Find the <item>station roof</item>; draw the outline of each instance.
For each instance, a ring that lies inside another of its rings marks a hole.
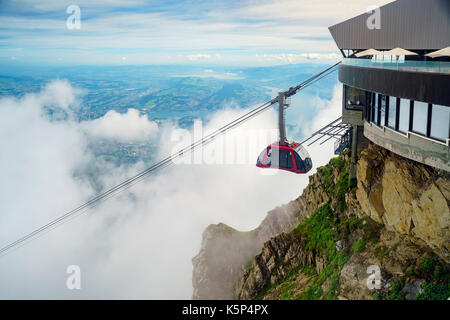
[[[355,49],[362,50],[371,48],[379,50],[387,50],[398,47],[410,50],[435,50],[444,48],[450,46],[450,0],[398,0],[380,7],[380,29],[368,29],[367,22],[373,13],[364,13],[345,21],[329,27],[330,32],[340,50]]]

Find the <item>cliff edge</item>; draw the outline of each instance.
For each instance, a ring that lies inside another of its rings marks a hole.
[[[209,226],[204,232],[201,252],[193,259],[194,269],[193,280],[194,298],[203,299],[447,299],[450,295],[450,210],[450,174],[398,156],[378,146],[372,144],[361,153],[357,166],[357,179],[349,179],[349,159],[346,154],[330,160],[328,165],[318,168],[300,197],[288,204],[271,211],[258,228],[243,234],[222,224]]]

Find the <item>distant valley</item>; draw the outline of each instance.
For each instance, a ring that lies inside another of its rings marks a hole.
[[[11,68],[0,70],[0,95],[5,96],[13,96],[20,97],[26,93],[39,91],[45,84],[54,79],[67,79],[73,86],[82,90],[82,100],[78,109],[72,111],[78,121],[92,120],[102,117],[110,110],[125,114],[129,108],[136,109],[150,119],[158,122],[170,119],[183,128],[190,128],[195,119],[204,119],[211,113],[224,108],[246,108],[260,104],[272,98],[278,89],[286,89],[301,82],[324,67],[323,65],[309,64],[299,64],[274,67],[246,68],[214,68],[198,66],[117,66],[105,67],[93,66],[38,68],[22,67],[18,69]],[[93,141],[92,146],[95,155],[117,164],[134,163],[139,160],[152,161],[151,144],[114,142],[106,141]],[[318,96],[324,99],[330,99],[333,85],[337,82],[337,76],[325,78],[313,87],[306,89],[303,94],[309,96]],[[49,116],[57,120],[61,118],[61,113],[49,106],[47,109]],[[302,106],[308,117],[315,112],[306,106]],[[288,121],[288,127],[295,126]]]

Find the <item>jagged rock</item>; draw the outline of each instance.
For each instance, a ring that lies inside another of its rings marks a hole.
[[[298,201],[294,200],[269,212],[258,228],[249,232],[240,232],[224,224],[210,225],[203,233],[201,250],[197,256],[193,258],[193,299],[231,299],[235,298],[235,283],[242,275],[245,269],[254,256],[260,251],[265,241],[285,230],[297,225],[304,216],[300,209]]]
[[[385,225],[387,229],[404,234],[413,235],[424,241],[432,248],[448,263],[450,262],[450,174],[395,155],[375,145],[371,145],[362,152],[357,167],[358,190],[356,194],[361,207],[361,216],[367,215],[376,221]]]
[[[391,286],[392,279],[404,275],[412,265],[419,266],[431,253],[430,248],[422,241],[411,236],[403,235],[382,228],[380,235],[380,240],[375,244],[368,243],[365,252],[352,255],[349,261],[344,265],[340,275],[340,282],[341,296],[350,299],[372,299],[374,293],[383,291],[388,293]],[[381,290],[371,289],[367,286],[367,280],[369,276],[367,270],[370,265],[379,266],[381,273]],[[377,256],[376,250],[381,247],[387,248],[386,254],[382,257]],[[410,285],[405,289],[406,294],[413,295],[412,287]]]
[[[194,299],[250,299],[261,298],[268,299],[318,297],[315,290],[321,295],[342,300],[351,299],[373,299],[375,292],[386,298],[394,292],[398,295],[398,281],[402,281],[401,293],[405,299],[415,299],[425,281],[429,282],[432,276],[424,273],[422,264],[433,256],[432,250],[440,256],[439,262],[441,266],[450,261],[450,216],[449,212],[450,196],[450,174],[400,157],[374,145],[370,145],[361,155],[357,167],[357,188],[355,197],[351,186],[346,189],[345,200],[347,208],[342,209],[342,197],[339,203],[330,188],[330,181],[336,184],[346,169],[337,159],[335,166],[333,160],[321,171],[309,177],[310,182],[299,198],[270,212],[258,228],[249,232],[241,233],[223,224],[211,226],[204,232],[201,252],[193,259],[194,269],[193,275]],[[333,228],[339,240],[332,247],[350,259],[342,266],[333,270],[334,281],[329,277],[321,281],[319,289],[313,282],[321,272],[326,276],[330,271],[328,258],[317,253],[316,249],[307,249],[300,233],[292,230],[325,203],[330,203],[334,223]],[[367,268],[371,265],[379,266],[382,278],[381,289],[371,291],[367,285]],[[358,227],[342,224],[349,216],[350,225],[356,216],[364,219]],[[366,242],[355,251],[353,245],[362,240]],[[286,296],[286,286],[290,291]]]
[[[353,255],[350,260],[346,263],[341,271],[340,276],[341,290],[341,297],[348,299],[370,299],[373,293],[367,286],[367,280],[368,276],[367,271],[368,264],[364,261],[362,255]]]
[[[193,258],[193,299],[227,299],[236,298],[234,285],[243,274],[251,259],[261,251],[264,243],[273,237],[283,232],[287,232],[297,225],[330,199],[328,192],[322,188],[324,181],[322,175],[314,175],[309,177],[310,183],[299,198],[268,212],[267,216],[255,230],[245,233],[241,233],[223,224],[211,225],[204,231],[201,250],[197,256]],[[332,173],[333,180],[337,179],[338,173],[336,169]],[[224,257],[231,257],[226,261]]]
[[[252,267],[247,270],[236,286],[236,296],[240,299],[248,300],[249,299],[255,299],[264,289],[272,285],[287,275],[292,268],[303,265],[307,266],[315,263],[320,257],[305,249],[302,244],[300,238],[296,236],[293,232],[288,233],[282,233],[266,242],[260,254],[255,257]]]
[[[211,225],[204,231],[201,250],[197,256],[193,258],[193,263],[194,267],[192,280],[194,286],[193,299],[233,299],[234,283],[242,273],[242,265],[245,265],[252,257],[254,252],[258,251],[258,245],[255,234],[251,232],[240,232],[223,224]]]
[[[402,288],[402,292],[407,300],[413,300],[422,290],[422,286],[424,282],[423,280],[418,280],[411,283],[406,283],[403,289]]]
[[[258,227],[254,231],[258,240],[260,243],[260,249],[263,243],[272,237],[284,231],[288,230],[299,223],[297,222],[304,219],[304,215],[302,211],[298,201],[294,200],[282,206],[278,207],[273,210],[269,211],[265,218]]]

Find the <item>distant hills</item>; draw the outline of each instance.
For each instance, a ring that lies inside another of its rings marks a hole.
[[[55,78],[66,78],[75,86],[85,89],[82,106],[78,112],[79,120],[93,119],[101,117],[109,110],[124,112],[129,108],[135,108],[146,114],[152,119],[159,119],[193,117],[202,117],[209,112],[231,105],[245,107],[266,101],[273,95],[271,89],[286,89],[304,80],[325,67],[317,64],[299,64],[273,67],[247,68],[211,68],[187,66],[117,66],[105,67],[91,66],[47,68],[43,67],[30,68],[0,69],[0,94],[20,96],[25,93],[39,90],[45,83]],[[317,84],[310,93],[330,98],[330,87],[337,81],[335,77],[327,77]]]
[[[39,91],[45,84],[54,79],[68,79],[73,86],[83,89],[81,106],[75,112],[76,119],[80,121],[90,120],[102,117],[109,111],[114,110],[120,113],[126,113],[129,108],[134,108],[147,115],[150,120],[161,121],[170,119],[183,128],[189,128],[195,119],[204,119],[212,112],[228,107],[246,108],[266,102],[280,90],[286,89],[303,81],[319,71],[323,70],[325,66],[316,64],[298,64],[273,67],[247,68],[206,67],[194,66],[113,66],[109,67],[91,66],[65,67],[34,67],[10,68],[0,67],[0,95],[20,97],[26,93]],[[132,163],[140,159],[147,161],[151,160],[151,147],[140,144],[125,144],[117,142],[95,141],[92,148],[95,154],[115,163]],[[337,75],[324,79],[302,92],[301,100],[307,95],[330,99],[333,87],[337,82]],[[54,110],[48,105],[46,109],[50,118],[57,120],[66,120],[67,116],[61,115],[61,110]],[[301,105],[301,111],[308,120],[315,114],[314,107],[306,103]],[[287,120],[288,129],[296,126]]]

